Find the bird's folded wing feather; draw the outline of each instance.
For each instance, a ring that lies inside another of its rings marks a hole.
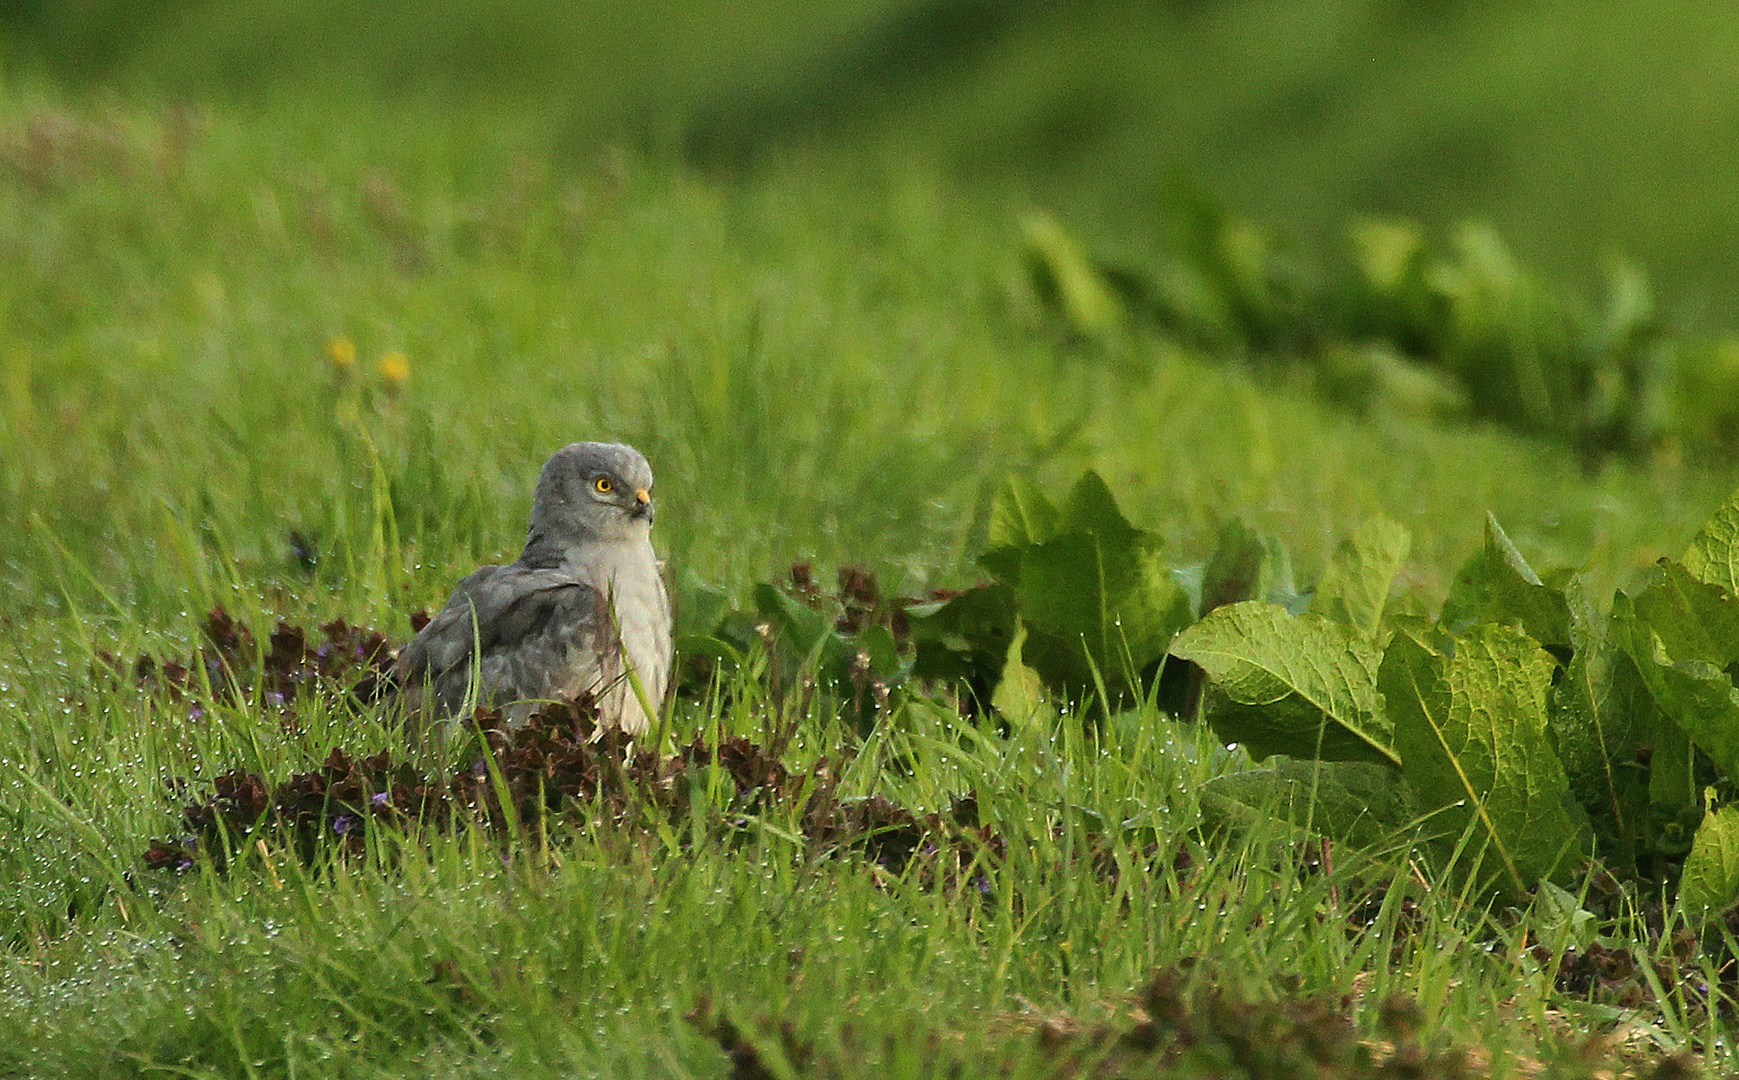
[[[401,653],[397,666],[402,681],[439,680],[448,673],[465,671],[475,656],[498,659],[530,647],[540,651],[554,644],[552,639],[568,641],[599,628],[601,620],[600,595],[594,587],[567,573],[552,569],[533,569],[517,566],[487,566],[462,579],[445,606]]]

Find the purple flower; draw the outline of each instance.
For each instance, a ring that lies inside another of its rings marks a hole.
[[[335,834],[342,836],[347,835],[356,824],[357,820],[354,816],[341,814],[335,817],[332,827]]]
[[[373,806],[378,807],[383,807],[387,806],[390,798],[390,792],[383,791],[372,795],[370,800]]]
[[[190,707],[188,714],[188,719],[195,721],[203,719],[205,715],[205,711],[200,704],[195,704]]]
[[[991,884],[985,874],[979,874],[976,879],[975,884],[979,892],[983,895],[988,897],[992,895],[993,891]]]
[[[193,868],[194,862],[192,858],[184,856],[177,861],[176,868],[178,872],[185,872]]]
[[[266,694],[266,699],[268,703],[274,706],[281,706],[285,703],[286,697],[282,692],[276,691],[271,691]]]

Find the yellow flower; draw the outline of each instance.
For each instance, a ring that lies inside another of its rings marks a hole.
[[[387,390],[394,392],[400,391],[408,381],[411,374],[408,357],[403,351],[395,351],[384,354],[377,362],[376,370]]]
[[[333,367],[342,371],[348,371],[354,367],[356,356],[356,348],[353,342],[346,336],[338,336],[329,341],[327,347],[328,358]]]

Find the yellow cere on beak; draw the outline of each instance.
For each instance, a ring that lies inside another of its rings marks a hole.
[[[634,492],[636,503],[643,506],[651,503],[651,497],[649,491],[644,488],[638,488]]]

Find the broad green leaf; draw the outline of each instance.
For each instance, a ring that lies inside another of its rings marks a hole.
[[[776,655],[782,677],[788,678],[805,667],[837,680],[846,674],[854,654],[845,639],[835,631],[835,620],[832,615],[811,608],[772,585],[756,585],[754,596],[760,616],[775,628],[779,645]]]
[[[1059,511],[1025,479],[1012,478],[999,493],[992,511],[991,548],[979,561],[1013,590],[1013,598],[1027,635],[1022,654],[1049,687],[1077,700],[1102,691],[1108,705],[1140,693],[1139,683],[1158,665],[1177,630],[1188,623],[1191,613],[1187,593],[1159,558],[1159,538],[1134,526],[1120,511],[1109,488],[1097,474],[1089,471],[1073,486]],[[1008,638],[988,642],[1006,652]]]
[[[1323,710],[1299,694],[1289,694],[1271,703],[1252,705],[1236,702],[1217,684],[1209,683],[1204,691],[1199,712],[1225,744],[1245,747],[1257,761],[1276,754],[1334,761],[1357,761],[1369,763],[1392,763],[1392,759],[1366,739],[1327,718]]]
[[[1697,788],[1694,771],[1695,762],[1694,743],[1680,728],[1668,721],[1663,724],[1660,736],[1651,748],[1649,768],[1649,797],[1651,809],[1667,817],[1683,817],[1694,814],[1697,803]]]
[[[1654,671],[1656,636],[1638,617],[1633,600],[1625,592],[1615,594],[1610,621],[1609,637],[1614,648],[1623,652],[1630,658],[1639,678],[1647,689],[1658,717],[1652,739],[1644,744],[1648,751],[1649,800],[1651,807],[1666,808],[1669,812],[1693,809],[1697,802],[1697,788],[1692,774],[1693,746],[1689,736],[1665,707],[1666,681]]]
[[[1292,756],[1399,763],[1375,688],[1379,659],[1374,646],[1343,626],[1313,613],[1293,616],[1277,605],[1255,601],[1224,606],[1179,635],[1170,652],[1203,668],[1225,699],[1206,714],[1221,738],[1244,744],[1257,759],[1280,752]]]
[[[1631,595],[1635,614],[1659,639],[1661,650],[1672,662],[1699,660],[1724,668],[1739,660],[1739,603],[1719,586],[1698,580],[1684,565],[1665,560],[1650,571],[1643,585]]]
[[[1342,543],[1326,568],[1317,588],[1312,610],[1352,627],[1368,637],[1376,636],[1394,577],[1404,564],[1410,549],[1411,538],[1407,528],[1386,518],[1378,518],[1364,524]]]
[[[1602,607],[1585,577],[1579,573],[1563,572],[1562,590],[1570,616],[1570,631],[1573,650],[1579,650],[1591,643],[1605,640],[1609,623],[1609,612]],[[1546,584],[1555,584],[1548,576]]]
[[[1604,635],[1586,637],[1551,693],[1549,723],[1571,788],[1593,820],[1603,844],[1602,854],[1613,863],[1634,866],[1639,847],[1648,842],[1652,829],[1650,810],[1650,769],[1641,762],[1664,737],[1670,738],[1677,732],[1661,713],[1629,654]]]
[[[1246,600],[1264,600],[1282,605],[1295,614],[1306,606],[1295,585],[1289,551],[1277,541],[1257,534],[1240,520],[1235,519],[1221,528],[1214,553],[1202,570],[1198,618],[1219,607]]]
[[[988,695],[1001,675],[1017,628],[1014,590],[1006,584],[975,587],[943,603],[907,609],[909,636],[914,645],[913,676],[920,679],[963,680],[981,698]]]
[[[1174,636],[1190,619],[1188,597],[1160,559],[1157,538],[1132,529],[1125,533],[1068,533],[1024,552],[1015,597],[1029,635],[1023,655],[1048,685],[1076,698],[1097,690],[1100,684],[1116,699],[1136,689],[1134,682],[1163,657]]]
[[[1481,880],[1513,894],[1568,870],[1585,839],[1569,808],[1569,781],[1548,737],[1546,699],[1555,663],[1534,640],[1507,626],[1483,625],[1459,638],[1453,659],[1438,653],[1406,634],[1396,634],[1383,660],[1379,680],[1394,727],[1395,747],[1421,813],[1437,813],[1435,820],[1473,831],[1472,857],[1481,867]]]
[[[684,656],[705,656],[718,663],[733,664],[740,662],[752,639],[752,634],[740,633],[743,623],[756,621],[754,616],[734,610],[729,595],[723,590],[707,584],[690,569],[683,574],[674,591],[672,607],[675,618],[675,647]]]
[[[1690,853],[1685,860],[1680,881],[1679,903],[1681,911],[1694,922],[1701,922],[1739,901],[1739,806],[1728,806],[1705,816],[1695,833]]]
[[[1693,660],[1678,664],[1639,663],[1638,667],[1662,711],[1678,725],[1698,748],[1705,752],[1726,777],[1739,776],[1739,692],[1725,672],[1705,662]]]
[[[1441,622],[1456,635],[1482,623],[1518,624],[1535,640],[1546,646],[1569,648],[1573,645],[1571,612],[1563,590],[1543,582],[1506,535],[1492,514],[1487,513],[1484,548],[1460,568],[1443,607]]]
[[[1692,582],[1682,569],[1670,563],[1660,568],[1660,577],[1635,597],[1620,593],[1614,604],[1612,633],[1631,656],[1660,710],[1702,750],[1728,778],[1739,778],[1739,692],[1726,670],[1735,642],[1721,639],[1730,629],[1735,606],[1714,587]],[[1660,754],[1677,748],[1656,746],[1654,770],[1668,768],[1674,759]]]
[[[1011,584],[1018,579],[1021,553],[1026,549],[1049,540],[1056,532],[1058,511],[1041,491],[1023,476],[1010,475],[999,490],[992,504],[986,550],[978,562],[1001,581]]]
[[[1216,776],[1201,788],[1202,809],[1209,820],[1243,827],[1276,817],[1289,825],[1363,849],[1369,849],[1400,835],[1417,817],[1404,779],[1393,767],[1362,762],[1287,760],[1266,767]]]
[[[1017,630],[1007,649],[1004,668],[996,684],[991,703],[996,710],[1012,727],[1019,728],[1025,726],[1049,709],[1043,681],[1038,673],[1024,663],[1023,649],[1026,639],[1026,631],[1022,628]]]
[[[696,635],[677,636],[674,643],[677,652],[684,658],[705,657],[718,664],[735,665],[742,661],[744,650],[721,635]]]
[[[1702,527],[1693,539],[1682,560],[1685,567],[1694,579],[1720,587],[1729,597],[1739,597],[1739,492],[1735,492]]]
[[[1121,512],[1109,487],[1095,471],[1088,470],[1072,487],[1057,518],[1055,533],[1086,532],[1117,545],[1133,544],[1142,533]]]
[[[1582,906],[1577,896],[1549,881],[1541,881],[1536,887],[1531,915],[1536,934],[1546,940],[1557,940],[1579,949],[1585,949],[1598,938],[1602,920]]]

